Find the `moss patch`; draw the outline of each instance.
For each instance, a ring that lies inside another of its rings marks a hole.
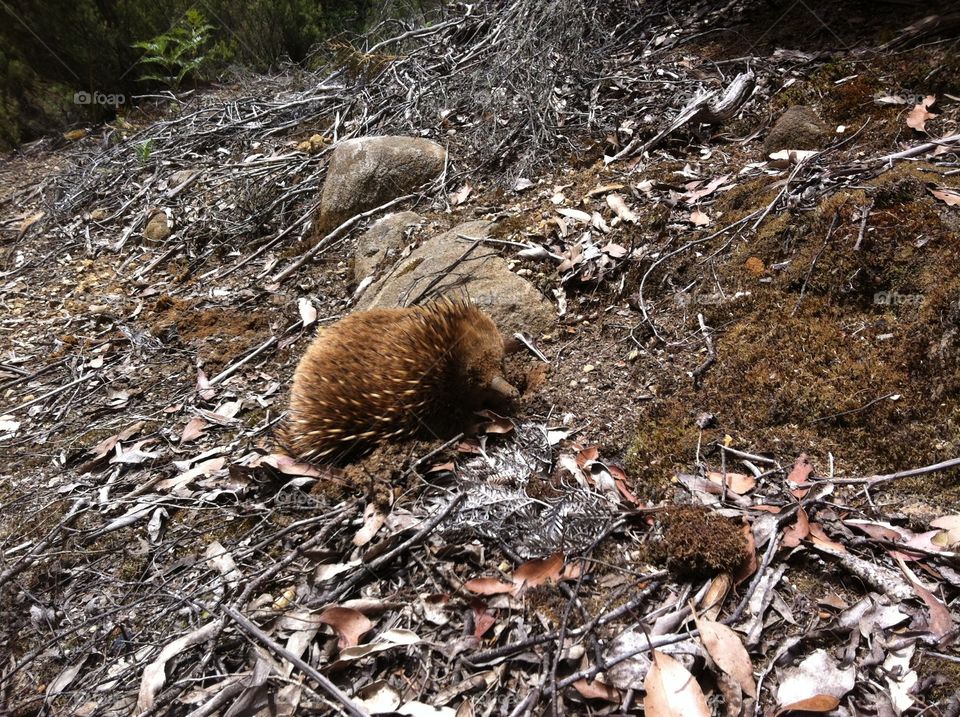
[[[662,541],[651,546],[651,558],[666,565],[668,569],[680,578],[702,579],[723,572],[732,572],[741,565],[747,556],[747,543],[739,523],[698,506],[677,506],[666,509],[660,516],[663,528]]]

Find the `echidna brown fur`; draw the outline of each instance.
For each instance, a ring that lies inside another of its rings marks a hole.
[[[298,365],[294,376],[288,420],[278,433],[279,442],[291,455],[311,461],[340,462],[387,440],[418,435],[455,434],[471,411],[484,406],[501,405],[517,397],[517,392],[503,377],[504,341],[492,319],[467,301],[442,299],[420,307],[359,311],[320,331]]]

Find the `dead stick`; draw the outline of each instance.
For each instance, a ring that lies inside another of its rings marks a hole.
[[[0,410],[0,415],[5,414],[11,414],[43,401],[64,391],[93,377],[92,374],[87,374],[69,383],[52,390],[45,394],[14,407],[8,409]]]
[[[88,501],[80,499],[73,504],[68,512],[46,538],[35,545],[17,563],[0,573],[0,586],[2,586],[32,564],[36,558],[40,556],[62,531],[67,526],[71,523],[80,511],[88,506]]]
[[[310,218],[316,211],[319,206],[319,201],[310,206],[308,210],[291,224],[283,230],[276,236],[259,247],[251,254],[216,277],[218,280],[228,276],[248,263],[275,245],[283,238],[292,231]]]
[[[902,478],[911,477],[941,471],[960,466],[960,458],[955,458],[919,468],[906,470],[898,472],[861,478],[833,479],[826,479],[810,482],[804,485],[809,486],[824,483],[873,486]]]
[[[707,359],[691,373],[693,379],[695,388],[699,388],[702,383],[702,377],[709,368],[716,360],[716,355],[709,327],[706,326],[702,312],[698,316],[699,324],[706,344],[707,352]]]
[[[324,237],[313,247],[273,277],[272,283],[280,283],[315,256],[322,250],[359,221],[407,200],[414,198],[417,194],[409,194],[396,198],[377,207],[355,215],[341,224],[331,232]]]
[[[357,717],[369,717],[367,712],[362,709],[331,681],[299,657],[276,642],[242,614],[228,606],[221,606],[221,610],[231,618],[242,630],[272,651],[290,662],[320,685],[322,689],[335,700],[342,705],[347,714]]]
[[[364,565],[348,579],[310,602],[308,606],[312,608],[340,599],[361,582],[381,567],[392,560],[398,555],[423,540],[455,509],[466,499],[466,493],[458,493],[448,504],[444,509],[423,524],[422,528],[415,534],[386,553]]]
[[[910,158],[940,146],[945,146],[956,142],[960,142],[960,134],[956,134],[926,143],[917,146],[897,153],[886,155],[875,160],[871,163],[882,163],[900,159]]]

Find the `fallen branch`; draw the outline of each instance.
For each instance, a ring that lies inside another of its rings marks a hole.
[[[353,717],[368,717],[368,713],[360,707],[331,681],[299,657],[276,642],[243,615],[231,607],[221,605],[221,610],[236,623],[238,627],[273,652],[291,663],[316,682],[324,691],[344,708],[345,712]]]

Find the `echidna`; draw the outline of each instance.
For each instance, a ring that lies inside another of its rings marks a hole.
[[[279,440],[290,454],[308,460],[340,461],[386,440],[416,435],[450,435],[460,429],[471,411],[486,406],[503,406],[518,396],[518,392],[503,376],[504,341],[491,318],[471,304],[461,300],[441,299],[423,306],[398,309],[377,309],[353,313],[326,329],[322,329],[299,363],[294,376],[288,421],[280,430]]]

